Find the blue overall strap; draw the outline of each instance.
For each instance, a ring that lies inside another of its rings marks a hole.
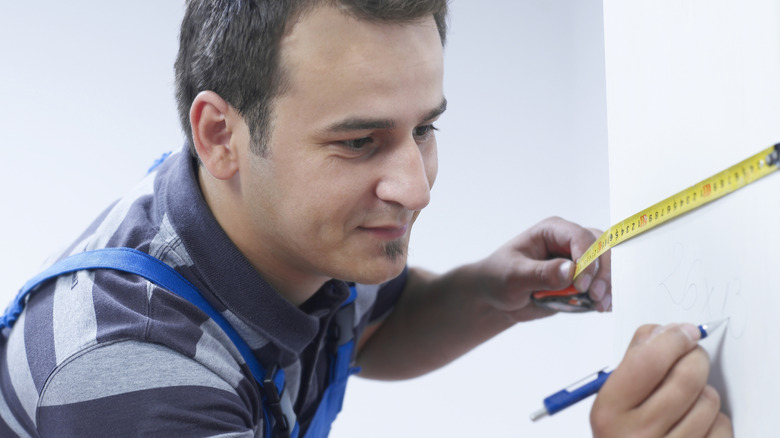
[[[185,299],[195,305],[217,323],[233,343],[242,356],[265,396],[263,406],[266,429],[266,436],[297,436],[298,426],[289,396],[284,390],[285,382],[285,375],[282,368],[269,373],[261,366],[246,343],[224,317],[206,301],[193,285],[171,267],[159,260],[143,252],[130,248],[106,248],[74,254],[61,260],[26,283],[0,319],[0,329],[11,328],[21,313],[29,295],[39,284],[62,275],[82,270],[99,269],[110,269],[134,274],[140,276]]]
[[[350,287],[351,294],[336,314],[332,323],[333,350],[330,360],[330,371],[328,385],[323,394],[322,399],[306,433],[304,438],[324,438],[328,436],[331,426],[342,408],[348,377],[360,371],[358,367],[350,367],[355,346],[354,329],[356,289],[354,285]]]

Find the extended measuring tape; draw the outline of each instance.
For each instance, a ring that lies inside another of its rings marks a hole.
[[[672,219],[720,198],[745,186],[777,170],[780,159],[780,142],[706,179],[635,214],[612,226],[599,237],[576,262],[575,278],[600,256],[613,247]],[[587,294],[578,292],[572,287],[558,291],[540,291],[532,293],[532,299],[537,305],[559,311],[576,312],[594,310],[594,304]]]

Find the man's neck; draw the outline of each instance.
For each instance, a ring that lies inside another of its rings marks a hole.
[[[241,253],[272,287],[284,298],[297,307],[314,295],[329,278],[302,275],[300,271],[293,270],[277,259],[263,251],[262,242],[257,243],[260,239],[251,232],[246,215],[246,209],[224,188],[231,182],[215,180],[203,167],[198,166],[198,179],[201,191],[208,206],[218,223]]]

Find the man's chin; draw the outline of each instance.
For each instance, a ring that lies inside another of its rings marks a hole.
[[[406,254],[399,254],[391,260],[389,257],[382,260],[370,262],[366,261],[367,265],[362,269],[357,272],[352,281],[363,284],[380,284],[392,280],[401,274],[406,265]]]
[[[381,247],[374,247],[371,254],[363,253],[363,257],[359,259],[354,258],[349,266],[341,265],[347,269],[341,273],[342,277],[335,276],[343,280],[364,284],[379,284],[393,279],[400,275],[407,263],[408,243],[407,239],[403,238],[383,243]]]
[[[356,283],[372,285],[370,284],[381,284],[389,281],[397,277],[401,274],[405,265],[401,265],[399,269],[390,271],[366,273],[357,276],[352,280]]]

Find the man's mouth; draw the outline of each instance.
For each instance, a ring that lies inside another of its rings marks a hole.
[[[382,240],[395,240],[405,236],[409,228],[409,223],[405,223],[400,225],[385,225],[365,227],[360,227],[361,230],[368,232]]]

